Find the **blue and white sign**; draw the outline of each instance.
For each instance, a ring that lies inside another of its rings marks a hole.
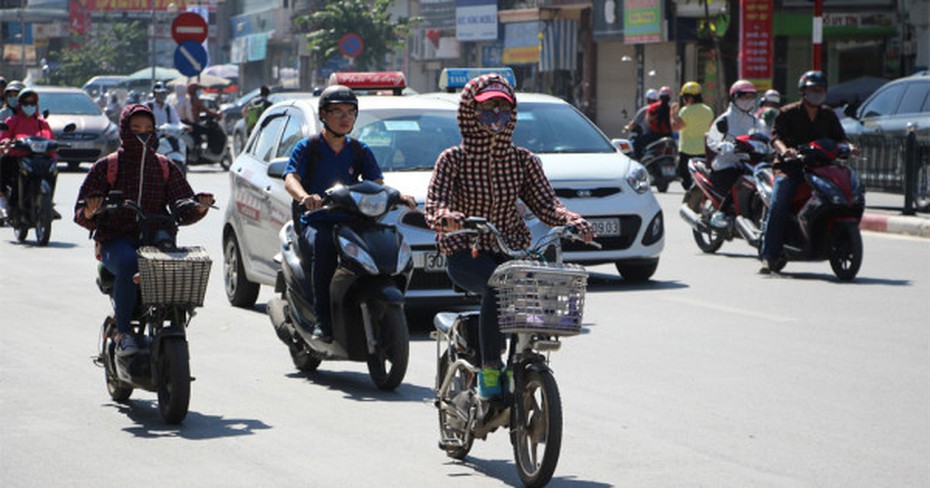
[[[456,40],[461,41],[475,41],[498,40],[498,25],[497,4],[496,0],[456,0]]]
[[[185,41],[177,46],[174,53],[174,67],[182,74],[189,77],[198,75],[208,64],[208,57],[207,52],[203,45],[195,41]]]

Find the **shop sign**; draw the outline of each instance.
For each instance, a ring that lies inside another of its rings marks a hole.
[[[624,42],[628,44],[657,43],[663,41],[663,0],[624,0],[623,15],[623,24]]]
[[[772,2],[768,0],[740,0],[740,39],[739,72],[740,78],[752,80],[769,80],[772,76],[772,55],[773,47],[772,24]]]
[[[540,56],[540,41],[541,23],[537,21],[529,22],[517,22],[504,24],[504,39],[503,60],[504,64],[534,64],[539,62]]]
[[[496,0],[456,0],[456,40],[461,41],[475,41],[496,40],[498,36],[498,21]]]

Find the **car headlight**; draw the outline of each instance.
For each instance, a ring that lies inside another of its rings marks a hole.
[[[386,192],[382,191],[374,194],[366,194],[355,192],[350,193],[360,212],[369,217],[377,217],[384,214],[387,209],[388,197]]]
[[[355,243],[344,237],[340,236],[339,235],[338,240],[340,247],[344,254],[359,264],[364,269],[371,274],[376,275],[380,273],[375,263],[369,254],[363,249]]]
[[[407,242],[403,242],[398,252],[397,260],[397,264],[395,274],[399,274],[403,272],[407,267],[409,263],[412,258],[412,252],[410,247]]]
[[[650,189],[649,176],[644,166],[637,162],[631,160],[630,169],[626,179],[628,183],[637,193],[642,194]]]
[[[119,132],[118,126],[110,122],[104,132],[103,135],[104,138],[109,138],[118,137],[118,130]]]

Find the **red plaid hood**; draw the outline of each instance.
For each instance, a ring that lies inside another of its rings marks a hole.
[[[515,150],[512,144],[512,135],[515,128],[517,116],[517,100],[513,89],[509,84],[506,79],[495,73],[475,77],[468,82],[461,92],[460,103],[457,116],[458,123],[463,140],[462,145],[466,152],[475,153],[485,153],[490,151],[493,143],[496,157],[502,149],[505,153],[500,156],[514,156]],[[493,135],[479,127],[476,116],[476,104],[475,97],[478,92],[492,84],[499,85],[514,101],[512,118],[501,133]]]
[[[130,104],[123,108],[120,116],[119,127],[119,134],[121,141],[121,146],[119,151],[121,158],[127,158],[127,160],[140,161],[144,152],[146,155],[146,163],[153,162],[156,158],[155,154],[158,146],[158,138],[154,133],[150,136],[145,144],[134,134],[130,131],[130,119],[134,114],[143,113],[149,115],[154,123],[154,115],[147,105],[140,104]]]

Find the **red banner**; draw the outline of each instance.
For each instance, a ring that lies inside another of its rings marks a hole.
[[[740,39],[739,72],[740,78],[754,80],[772,80],[772,65],[773,39],[772,32],[773,0],[740,0]]]
[[[91,22],[91,11],[83,6],[79,0],[70,0],[69,5],[69,13],[70,17],[69,28],[69,33],[80,36],[84,35],[90,28]]]
[[[146,12],[152,10],[152,0],[71,0],[72,5],[76,3],[84,10],[90,12]],[[186,11],[187,5],[200,5],[201,2],[197,0],[155,0],[155,11],[168,11],[170,6],[180,12]],[[210,11],[213,11],[213,7],[210,7]]]

